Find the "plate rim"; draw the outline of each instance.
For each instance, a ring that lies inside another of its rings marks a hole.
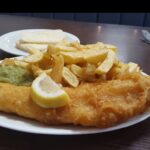
[[[34,134],[47,135],[80,135],[97,134],[105,133],[123,129],[137,124],[141,122],[142,122],[150,117],[150,106],[149,106],[146,111],[142,113],[132,117],[123,122],[119,124],[117,124],[111,127],[105,128],[90,127],[86,127],[80,126],[80,127],[85,129],[88,128],[89,130],[83,130],[83,132],[79,131],[74,132],[60,133],[59,132],[59,131],[55,133],[51,132],[52,133],[47,132],[37,131],[37,129],[33,130],[26,129],[22,128],[24,127],[18,128],[18,126],[15,127],[11,125],[7,125],[4,123],[0,121],[0,127],[1,127],[15,131],[26,133]],[[19,119],[19,121],[27,123],[31,124],[30,123],[32,122],[41,125],[39,124],[45,125],[37,121],[27,118],[19,116],[16,115],[3,112],[0,111],[0,118],[1,117],[5,117],[5,119],[7,115],[8,116],[15,118]],[[59,125],[54,127],[58,127],[64,126],[69,127],[69,126],[74,127],[76,127],[73,125]],[[17,57],[13,57],[11,58],[16,58],[21,59],[26,56],[21,56]],[[45,127],[48,127],[53,128],[54,126],[55,125],[47,126]],[[142,73],[142,74],[147,76],[149,75],[143,72]],[[14,119],[9,119],[7,118],[8,120],[13,120],[14,122]],[[67,131],[69,129],[62,129]],[[2,115],[1,114],[4,114],[4,116]],[[93,130],[90,131],[90,129],[91,129]],[[2,61],[1,59],[0,62]],[[55,129],[58,130],[60,129]],[[135,118],[135,122],[134,120]],[[61,128],[60,130],[62,130]],[[0,119],[1,121],[1,118]]]
[[[59,130],[57,129],[55,130],[58,130],[58,131],[54,133],[52,131],[51,133],[49,132],[37,131],[37,129],[35,130],[23,129],[23,126],[22,128],[18,128],[18,126],[15,127],[10,125],[6,125],[5,123],[0,123],[0,127],[1,127],[15,131],[26,133],[36,134],[47,135],[80,135],[95,134],[99,134],[103,133],[112,132],[118,130],[124,129],[125,128],[130,127],[139,123],[142,122],[150,117],[150,107],[142,114],[140,114],[129,119],[121,123],[108,128],[85,127],[82,128],[88,128],[89,130],[92,129],[91,131],[83,130],[83,132],[78,131],[74,132],[68,132],[64,133],[60,132],[59,134]],[[26,123],[26,119],[28,123],[28,121],[35,122],[37,124],[42,124],[34,120],[11,114],[8,114],[4,112],[0,112],[0,117],[1,115],[1,114],[5,114],[7,116],[12,116],[20,120],[21,119],[25,120],[25,124]],[[132,122],[133,119],[139,116],[140,116],[142,117],[138,118],[138,121],[134,122]],[[59,125],[55,127],[59,127],[64,126],[70,127],[68,126],[75,127],[72,125]],[[130,120],[131,122],[128,125],[128,123]],[[145,116],[146,113],[148,113],[149,114]],[[53,125],[49,127],[51,127],[51,128],[55,125]],[[67,129],[62,129],[65,130],[67,131]],[[81,126],[80,126],[81,128],[83,127]],[[5,117],[4,115],[3,117]],[[46,127],[48,127],[47,125]],[[60,130],[62,130],[61,128]],[[21,121],[22,123],[22,120]],[[30,122],[29,123],[30,125]],[[103,131],[100,131],[101,130]]]
[[[1,40],[4,40],[2,39],[10,35],[15,33],[18,34],[22,32],[26,32],[24,31],[28,32],[26,31],[32,32],[36,31],[51,30],[56,30],[58,29],[54,29],[42,28],[36,28],[32,29],[25,29],[12,31],[4,34],[0,35],[0,42],[1,44]],[[15,53],[12,51],[6,50],[8,49],[2,48],[4,47],[0,44],[0,50],[10,54],[20,56],[24,56],[28,55],[28,53],[24,51],[18,49],[14,47],[8,47],[11,49],[15,48],[16,49],[22,52],[22,54],[18,54],[17,52]],[[65,30],[59,29],[62,30],[68,37],[72,37],[72,39],[76,39],[73,41],[77,41],[80,42],[79,36],[78,38],[76,35],[75,35],[69,32],[63,31]]]

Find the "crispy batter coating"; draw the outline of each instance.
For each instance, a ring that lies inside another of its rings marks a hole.
[[[55,124],[71,124],[87,126],[95,126],[101,128],[105,127],[109,127],[126,120],[132,117],[145,111],[150,103],[150,77],[143,76],[139,73],[134,73],[130,74],[125,74],[114,80],[103,81],[95,83],[83,83],[76,88],[66,87],[63,89],[70,95],[71,101],[68,105],[61,108],[49,109],[42,108],[33,102],[30,95],[31,91],[30,87],[21,86],[17,86],[5,83],[0,83],[0,111],[9,113],[13,113],[24,117],[33,119],[50,125]]]

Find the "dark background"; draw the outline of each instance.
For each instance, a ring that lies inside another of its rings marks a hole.
[[[109,13],[111,12],[107,13],[72,13],[74,12],[66,13],[32,13],[28,12],[30,13],[25,12],[27,13],[0,13],[3,14],[15,15],[22,16],[26,16],[39,17],[52,19],[67,20],[81,21],[90,22],[104,23],[115,24],[131,25],[138,26],[143,26],[150,27],[150,13]]]
[[[140,65],[144,72],[150,74],[150,45],[140,40],[141,32],[142,29],[146,29],[150,30],[150,28],[143,28],[142,26],[150,26],[150,13],[12,13],[8,13],[12,15],[17,15],[21,16],[21,17],[2,15],[0,15],[0,33],[1,35],[12,31],[24,29],[39,28],[48,28],[53,29],[59,27],[65,31],[70,32],[74,34],[80,38],[83,43],[86,43],[100,41],[116,45],[118,48],[118,53],[121,59],[127,61],[125,62],[134,61]],[[43,149],[58,150],[56,149],[87,150],[150,150],[150,120],[148,119],[133,126],[124,129],[106,133],[101,134],[69,136],[59,136],[32,134],[18,132],[4,128],[0,128],[0,150],[26,150],[33,149],[31,150]],[[87,23],[49,20],[51,19],[60,19],[80,21],[97,22],[99,24],[91,23]],[[0,56],[2,58],[9,57],[13,56],[1,51]],[[135,26],[125,26],[102,24],[100,23],[122,24],[135,25]],[[23,16],[32,16],[36,17],[49,18],[47,19],[41,19],[29,17],[22,17]],[[102,28],[100,35],[97,29],[100,25]],[[23,5],[25,3],[19,2]],[[142,27],[134,27],[136,26],[140,26]]]

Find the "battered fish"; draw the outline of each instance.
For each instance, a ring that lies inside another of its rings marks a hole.
[[[145,111],[148,107],[150,103],[150,90],[149,92],[150,84],[150,77],[143,76],[139,73],[134,73],[130,74],[126,74],[115,80],[111,80],[103,82],[91,83],[84,83],[80,85],[76,88],[67,87],[63,89],[69,94],[71,100],[70,104],[61,108],[49,109],[42,108],[35,104],[32,100],[30,95],[31,91],[30,87],[21,86],[17,86],[10,84],[4,83],[0,83],[0,111],[4,112],[17,114],[17,115],[36,120],[50,125],[55,124],[70,124],[88,126],[95,126],[100,128],[109,127],[126,120],[132,117]]]

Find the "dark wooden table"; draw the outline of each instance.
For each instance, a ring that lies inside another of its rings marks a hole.
[[[118,57],[125,62],[133,61],[140,65],[144,72],[150,74],[150,45],[141,41],[141,27],[129,26],[112,25],[104,24],[88,23],[60,21],[43,19],[36,18],[20,17],[12,16],[0,15],[0,35],[11,31],[24,29],[39,28],[44,28],[55,29],[59,28],[72,33],[79,37],[82,43],[94,43],[100,41],[116,45],[118,48]],[[29,149],[43,149],[47,147],[47,149],[73,149],[71,150],[83,149],[90,150],[88,149],[107,150],[113,149],[116,150],[146,150],[150,149],[150,119],[149,119],[133,126],[120,130],[107,133],[90,135],[62,136],[30,134],[10,130],[4,128],[0,128],[0,149],[6,150],[9,149],[22,149],[20,150]],[[0,52],[0,58],[10,57],[14,56],[1,51]]]

